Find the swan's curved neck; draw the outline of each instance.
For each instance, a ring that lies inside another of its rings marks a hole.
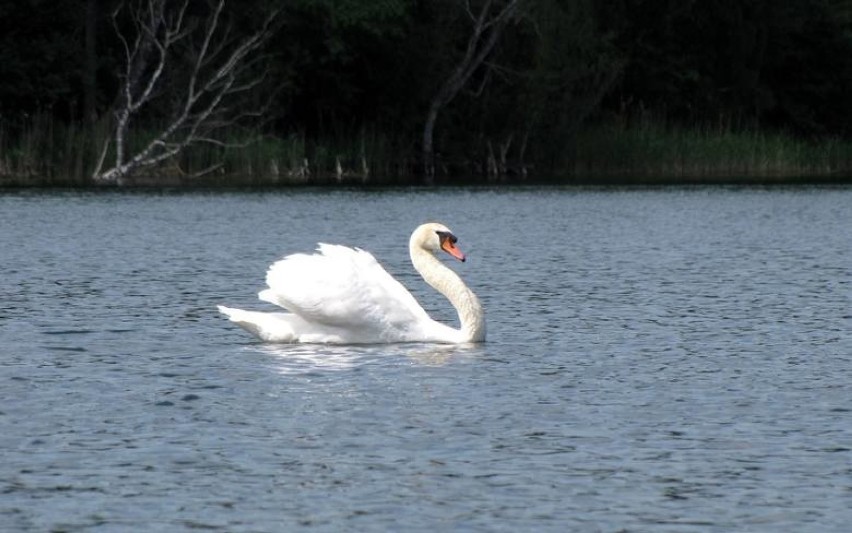
[[[431,253],[419,246],[410,246],[410,252],[411,260],[415,268],[427,283],[447,298],[457,311],[461,325],[461,333],[465,342],[479,342],[485,340],[485,326],[484,315],[481,304],[476,296],[455,272],[446,266]]]

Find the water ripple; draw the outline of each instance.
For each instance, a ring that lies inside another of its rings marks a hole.
[[[0,524],[11,530],[245,531],[318,530],[621,531],[847,531],[852,474],[852,384],[852,285],[847,228],[852,226],[851,189],[642,189],[608,190],[522,188],[501,190],[331,192],[315,191],[209,194],[0,193],[0,243],[5,267],[0,282],[0,450]],[[267,265],[286,252],[313,249],[315,239],[356,244],[373,251],[436,318],[454,324],[454,312],[411,272],[404,244],[411,227],[427,219],[444,219],[475,251],[458,270],[482,298],[489,319],[489,343],[477,346],[287,346],[259,344],[214,312],[219,302],[252,308]]]

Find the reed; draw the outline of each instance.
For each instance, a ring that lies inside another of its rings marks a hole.
[[[555,175],[560,182],[567,177],[593,182],[614,178],[626,181],[706,182],[711,181],[782,181],[812,177],[840,179],[852,177],[852,141],[839,139],[805,140],[782,134],[759,131],[735,131],[729,128],[690,128],[666,125],[661,121],[646,119],[628,127],[618,122],[588,126],[576,135],[567,165],[553,169],[536,166],[538,175]],[[147,169],[131,183],[158,185],[209,185],[216,186],[330,184],[353,185],[417,183],[417,144],[400,135],[392,135],[377,129],[363,128],[353,133],[312,139],[301,133],[280,136],[251,134],[237,129],[225,132],[223,144],[200,144],[189,147],[180,156],[156,168]],[[47,114],[39,114],[15,126],[0,122],[0,186],[91,186],[91,174],[103,144],[110,134],[108,120],[92,125],[59,122]],[[127,141],[131,150],[154,136],[158,130],[152,127],[134,132]]]
[[[270,135],[249,135],[240,130],[225,132],[222,144],[198,144],[191,146],[172,162],[157,169],[155,179],[192,184],[241,186],[250,185],[385,184],[411,178],[413,169],[405,166],[413,157],[401,157],[390,136],[370,131],[363,131],[350,137],[329,137],[317,140],[308,139],[304,134],[292,134],[282,137]]]
[[[411,178],[415,169],[413,151],[398,147],[393,136],[365,128],[353,135],[308,139],[303,133],[284,136],[259,135],[236,129],[223,133],[221,143],[192,145],[175,158],[157,167],[143,169],[130,183],[176,185],[202,184],[207,185],[345,184],[397,183]],[[0,186],[83,186],[92,184],[91,175],[104,142],[110,135],[108,120],[89,126],[59,121],[46,114],[39,114],[18,125],[0,123]],[[139,149],[159,132],[156,126],[133,131],[127,140],[128,153]],[[104,163],[108,167],[114,157],[111,146]]]
[[[574,176],[619,176],[692,182],[725,179],[787,180],[792,178],[852,176],[852,141],[835,139],[811,141],[779,133],[756,131],[738,131],[720,128],[689,128],[665,125],[652,121],[645,121],[638,125],[626,127],[614,124],[600,124],[587,128],[577,136],[576,149],[569,171]]]
[[[107,125],[103,124],[66,123],[53,119],[49,114],[39,113],[15,125],[0,122],[0,186],[82,186],[90,183],[90,174],[98,147],[108,133]]]

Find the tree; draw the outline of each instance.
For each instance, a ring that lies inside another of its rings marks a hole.
[[[467,83],[456,91],[457,104],[443,108],[441,121],[445,124],[435,142],[447,156],[445,168],[486,177],[491,180],[504,179],[511,175],[523,177],[531,167],[543,163],[538,169],[564,169],[570,163],[572,141],[585,120],[598,108],[598,104],[620,74],[623,61],[608,35],[601,32],[595,16],[595,0],[524,0],[503,28],[498,40],[478,68],[473,71],[473,62],[469,63]],[[453,33],[468,43],[474,38],[462,32],[456,20]],[[451,56],[446,51],[441,54],[439,47],[443,41],[436,39],[438,45],[430,48],[434,55]],[[445,63],[432,71],[449,71]],[[437,27],[451,27],[444,21],[437,21]],[[475,20],[468,11],[465,21]],[[435,156],[435,166],[442,162]],[[445,81],[441,89],[451,86]],[[457,68],[453,74],[465,72]]]
[[[76,105],[82,71],[79,27],[82,21],[78,0],[58,0],[54,2],[26,2],[6,0],[0,2],[0,122],[26,123],[28,117],[41,113],[45,113],[64,118],[75,118],[80,115]]]
[[[789,0],[785,2],[724,0],[677,2],[670,0],[645,0],[641,2],[625,2],[621,0],[600,0],[597,4],[601,20],[616,37],[616,44],[627,59],[625,71],[602,106],[619,115],[653,116],[657,120],[693,126],[711,125],[735,129],[771,128],[811,136],[849,135],[852,101],[848,97],[852,79],[852,3],[848,0]]]
[[[492,52],[506,26],[517,13],[524,0],[508,0],[504,2],[491,0],[485,0],[477,14],[473,12],[470,0],[465,1],[466,12],[472,23],[471,30],[464,53],[450,74],[441,85],[430,102],[423,129],[422,142],[422,150],[425,182],[431,184],[434,180],[435,167],[434,156],[434,130],[438,115],[443,108],[453,99],[482,65]]]
[[[97,40],[98,0],[86,0],[84,31],[85,35],[83,81],[83,119],[87,122],[94,122],[96,117],[97,87]]]
[[[191,144],[202,143],[226,145],[214,135],[217,130],[260,115],[264,106],[244,107],[246,97],[264,82],[264,69],[258,67],[259,52],[273,30],[277,11],[268,14],[257,30],[246,34],[233,32],[224,19],[225,0],[208,3],[206,11],[200,14],[192,13],[189,0],[178,3],[167,0],[139,0],[132,3],[122,3],[113,14],[113,22],[124,53],[124,69],[114,111],[113,137],[105,142],[92,178],[98,183],[119,183],[128,175],[142,168],[154,166],[174,157]],[[137,150],[129,150],[128,145],[131,123],[158,98],[168,100],[163,127]],[[102,167],[113,142],[114,163],[106,171]],[[130,31],[123,29],[121,17],[129,18]]]
[[[536,34],[533,57],[524,88],[523,100],[517,107],[525,111],[525,135],[535,151],[536,158],[543,168],[564,172],[571,164],[574,140],[586,120],[598,110],[601,101],[622,73],[625,60],[611,42],[611,37],[600,30],[594,11],[597,0],[538,0],[528,14]]]

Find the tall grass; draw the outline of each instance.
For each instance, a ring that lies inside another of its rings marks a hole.
[[[47,114],[38,114],[16,127],[11,127],[0,124],[0,186],[17,185],[21,186],[42,185],[84,185],[89,181],[86,172],[91,164],[95,148],[93,142],[102,128],[77,124],[68,125],[54,120]]]
[[[576,176],[590,176],[631,177],[668,180],[695,181],[722,179],[746,179],[783,180],[806,177],[852,177],[852,140],[826,139],[810,141],[778,133],[758,131],[736,131],[718,128],[689,128],[664,125],[660,122],[646,121],[637,126],[627,127],[612,124],[591,126],[578,134],[575,155],[572,159],[570,172]]]
[[[266,136],[240,140],[234,136],[231,149],[210,145],[198,145],[190,148],[181,158],[181,164],[189,173],[212,167],[216,170],[197,177],[201,182],[228,184],[384,184],[410,180],[415,170],[413,152],[396,146],[391,136],[373,131],[364,130],[349,137],[332,137],[315,140],[307,139],[304,134],[292,134],[286,137]]]
[[[576,135],[567,167],[555,170],[536,166],[538,175],[557,175],[559,180],[570,177],[599,182],[614,178],[638,181],[698,182],[720,180],[784,180],[807,177],[852,178],[852,140],[826,139],[812,142],[781,134],[758,131],[735,131],[723,128],[692,128],[667,126],[660,121],[644,120],[636,125],[600,124],[587,127]],[[408,184],[417,182],[417,144],[375,129],[364,128],[349,135],[311,139],[300,133],[287,136],[259,136],[240,130],[226,132],[224,145],[202,144],[192,146],[177,157],[157,167],[141,170],[129,183],[159,185]],[[90,176],[110,131],[107,120],[95,125],[66,124],[41,113],[16,128],[0,122],[0,186],[82,186],[94,184]],[[151,128],[135,132],[127,142],[131,150],[154,136],[158,129]],[[111,164],[111,153],[104,162]]]
[[[413,177],[415,156],[413,150],[398,145],[393,136],[365,128],[349,137],[342,136],[310,140],[300,133],[282,137],[258,134],[235,129],[224,133],[221,144],[193,144],[178,156],[158,166],[141,169],[128,183],[159,185],[202,185],[347,184],[396,183]],[[30,118],[24,125],[13,126],[0,122],[0,186],[84,186],[94,184],[91,176],[104,143],[111,134],[107,121],[88,126],[58,121],[45,113]],[[129,154],[139,150],[161,130],[154,127],[134,131],[126,141]],[[112,144],[103,163],[107,169],[115,157]]]

